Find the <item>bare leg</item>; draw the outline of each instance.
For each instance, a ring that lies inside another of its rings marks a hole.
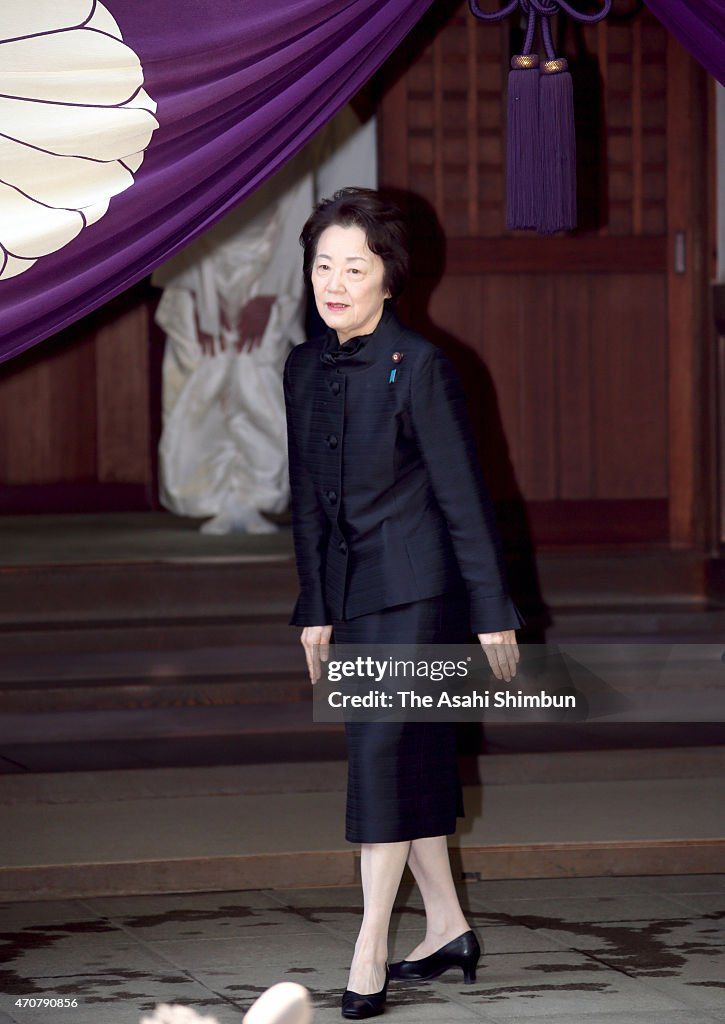
[[[426,936],[405,959],[420,959],[433,953],[443,945],[467,931],[470,927],[462,911],[452,875],[446,835],[416,839],[411,842],[408,862],[422,896],[426,913]]]
[[[364,911],[362,925],[357,939],[348,982],[348,989],[361,994],[370,994],[382,989],[385,978],[385,965],[388,955],[388,931],[393,906],[410,848],[410,842],[364,844],[361,847],[361,874],[364,902]]]

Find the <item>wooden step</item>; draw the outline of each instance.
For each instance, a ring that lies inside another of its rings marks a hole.
[[[298,590],[294,562],[290,559],[268,559],[179,562],[175,561],[3,567],[0,571],[0,628],[46,624],[69,624],[170,621],[270,616],[286,622],[291,612]]]
[[[546,639],[550,642],[612,643],[627,642],[711,643],[725,640],[725,607],[696,602],[686,607],[676,603],[671,605],[662,604],[652,607],[605,607],[598,609],[587,607],[570,608],[557,610],[546,632]]]
[[[286,624],[298,592],[294,563],[276,539],[277,553],[209,558],[6,565],[0,569],[0,704],[4,712],[227,706],[303,701],[307,685],[297,629]],[[548,602],[550,622],[541,637],[523,632],[521,639],[578,642],[711,642],[725,637],[725,606],[708,604],[701,595],[702,558],[690,552],[638,552],[547,553],[539,558],[539,577]]]
[[[10,655],[31,656],[45,654],[66,654],[90,652],[120,651],[130,647],[137,651],[180,651],[207,648],[243,647],[256,644],[266,646],[299,647],[300,628],[288,626],[286,619],[277,614],[261,614],[242,617],[229,616],[216,618],[138,621],[134,620],[17,624],[0,628],[0,665]]]
[[[185,768],[4,777],[0,791],[6,843],[0,874],[0,900],[66,899],[137,893],[212,891],[359,883],[359,849],[344,842],[345,763],[322,765],[302,761],[272,766]],[[464,794],[467,816],[452,844],[455,878],[547,878],[621,874],[714,873],[721,871],[725,844],[720,813],[723,778],[722,750],[685,750],[552,754],[506,758],[499,768],[496,756],[480,760]]]
[[[53,772],[103,771],[154,767],[232,765],[281,765],[292,761],[316,763],[345,759],[346,753],[343,725],[313,721],[310,688],[297,701],[226,706],[210,705],[6,713],[0,719],[0,776]],[[459,747],[464,781],[475,782],[478,777],[470,764],[480,753],[534,756],[548,752],[623,751],[626,758],[633,749],[666,750],[682,746],[712,746],[725,743],[725,726],[721,723],[611,723],[483,724],[478,722],[459,727]]]
[[[0,707],[3,712],[80,710],[247,704],[263,701],[277,703],[303,700],[309,687],[303,652],[298,644],[259,644],[206,648],[91,652],[20,654],[4,656],[0,662]]]
[[[115,561],[110,557],[94,562],[0,566],[0,628],[48,624],[96,624],[129,621],[140,622],[209,621],[263,617],[287,620],[297,595],[297,581],[292,551],[285,554],[215,558]],[[700,553],[662,550],[640,552],[540,553],[534,563],[514,563],[512,577],[523,604],[537,601],[537,587],[543,604],[554,612],[584,608],[625,608],[650,610],[677,604],[695,609],[706,604],[706,561]]]
[[[279,622],[245,620],[230,624],[164,624],[157,626],[126,622],[92,629],[67,625],[64,631],[10,628],[0,635],[4,653],[0,659],[0,710],[7,711],[156,707],[253,704],[261,700],[280,702],[300,699],[307,685],[303,652],[299,643],[299,631]],[[678,609],[655,612],[561,613],[546,633],[548,643],[725,643],[725,610],[685,611]],[[212,637],[223,642],[214,644],[206,643]]]
[[[3,675],[2,665],[14,656],[66,655],[132,649],[136,651],[192,651],[202,648],[244,648],[257,645],[299,649],[300,628],[289,626],[285,616],[259,608],[258,613],[236,616],[145,620],[33,622],[7,624],[0,628],[0,679]],[[608,638],[669,637],[674,642],[710,642],[719,637],[725,638],[725,607],[704,604],[684,606],[676,603],[654,607],[577,607],[556,610],[546,628],[545,638],[552,642],[574,641],[595,642]]]
[[[644,550],[552,551],[540,552],[536,558],[541,591],[547,603],[558,609],[590,605],[605,606],[624,606],[703,603],[706,593],[706,560],[702,552],[689,550],[678,551],[665,548],[653,548]]]

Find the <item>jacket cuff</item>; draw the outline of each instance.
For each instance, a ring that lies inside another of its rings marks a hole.
[[[509,595],[503,591],[496,594],[479,595],[475,593],[469,595],[471,627],[474,633],[489,633],[519,628],[525,625],[525,620],[520,613]]]
[[[332,621],[321,594],[301,594],[299,596],[288,624],[298,626],[315,626],[330,625]]]

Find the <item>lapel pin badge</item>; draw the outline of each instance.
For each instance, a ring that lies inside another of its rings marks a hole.
[[[392,358],[393,362],[397,364],[400,363],[403,358],[403,353],[397,351],[392,354]],[[391,370],[389,378],[389,383],[395,382],[397,371],[397,366]]]

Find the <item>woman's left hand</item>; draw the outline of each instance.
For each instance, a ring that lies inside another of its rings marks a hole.
[[[478,633],[478,638],[485,652],[491,667],[497,679],[505,679],[508,683],[516,674],[516,666],[519,660],[519,652],[514,629],[491,633]]]

